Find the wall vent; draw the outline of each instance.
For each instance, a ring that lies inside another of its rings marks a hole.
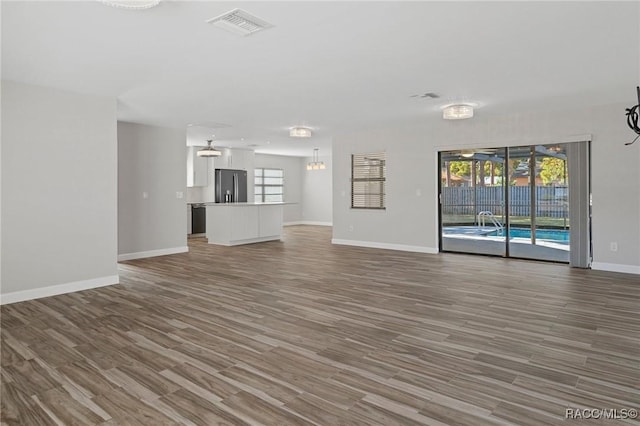
[[[247,36],[268,28],[274,27],[273,25],[261,19],[256,17],[241,9],[235,9],[218,16],[207,20],[206,22],[235,34],[243,36]]]

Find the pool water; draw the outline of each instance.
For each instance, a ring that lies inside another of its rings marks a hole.
[[[569,230],[560,230],[538,229],[535,234],[537,239],[545,240],[549,240],[560,243],[569,243]],[[531,238],[531,230],[527,228],[510,228],[510,238]],[[488,235],[497,236],[501,236],[504,234],[496,231]]]

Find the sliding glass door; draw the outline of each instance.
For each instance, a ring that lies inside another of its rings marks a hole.
[[[505,149],[492,149],[442,152],[440,157],[441,175],[441,250],[506,256],[506,237],[504,227],[506,214],[504,197],[506,181],[503,173],[505,169]]]
[[[509,255],[513,257],[562,262],[569,262],[570,241],[569,236],[568,169],[565,148],[561,145],[538,145],[508,148],[511,161],[509,196]]]
[[[574,266],[586,267],[589,263],[589,203],[588,142],[538,145],[451,151],[441,152],[439,156],[440,170],[440,251],[472,253],[571,263]],[[578,226],[571,232],[571,218]],[[571,256],[571,250],[576,250],[575,256]],[[576,175],[571,181],[569,174]],[[570,189],[574,194],[570,198]]]

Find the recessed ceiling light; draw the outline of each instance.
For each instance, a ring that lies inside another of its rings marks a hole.
[[[160,0],[97,0],[102,3],[113,7],[131,10],[142,10],[151,8],[157,6],[160,2]]]

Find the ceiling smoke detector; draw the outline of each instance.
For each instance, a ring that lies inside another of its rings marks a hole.
[[[243,36],[247,36],[266,29],[273,27],[273,25],[240,9],[234,9],[221,15],[207,20],[206,22],[235,34]]]

